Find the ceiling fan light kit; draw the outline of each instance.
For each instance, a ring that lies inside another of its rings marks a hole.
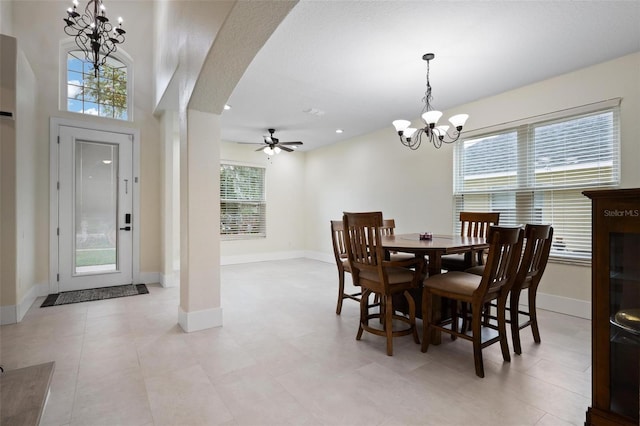
[[[424,96],[422,100],[425,104],[422,111],[421,117],[425,124],[423,128],[412,128],[410,120],[395,120],[392,123],[400,138],[401,143],[414,151],[419,148],[421,144],[423,136],[437,148],[441,147],[443,143],[452,143],[458,140],[462,129],[465,123],[468,118],[468,114],[458,114],[449,118],[449,122],[453,125],[454,129],[452,133],[449,133],[450,126],[446,125],[437,125],[439,119],[442,117],[443,113],[432,108],[431,104],[432,96],[431,91],[432,91],[429,79],[429,66],[430,62],[436,55],[432,53],[423,54],[423,60],[427,61],[426,84],[427,87]]]
[[[264,143],[268,146],[262,146],[255,151],[262,151],[269,156],[278,154],[282,151],[293,152],[297,146],[303,145],[302,141],[298,141],[280,142],[279,138],[274,137],[275,129],[272,128],[268,129],[269,135],[264,135]]]

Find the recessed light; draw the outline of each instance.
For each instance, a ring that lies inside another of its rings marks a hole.
[[[308,114],[319,116],[323,116],[325,113],[326,112],[317,108],[309,108],[302,111],[305,113],[309,113]]]
[[[231,108],[231,106],[227,104],[224,105],[224,110],[230,110]]]
[[[112,163],[112,160],[102,160],[102,163],[106,165],[108,165]]]
[[[342,134],[343,132],[343,130],[341,129],[336,129],[335,133],[336,132],[338,134]]]

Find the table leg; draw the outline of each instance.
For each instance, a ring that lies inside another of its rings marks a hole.
[[[441,254],[440,252],[429,253],[429,259],[428,270],[429,276],[440,274],[442,269]],[[440,321],[442,315],[441,302],[441,297],[436,295],[432,295],[432,306],[430,307],[432,311],[431,317],[433,321],[438,322]],[[430,340],[431,338],[431,344],[438,345],[441,343],[441,332],[437,330],[432,330]],[[423,312],[423,326],[425,320],[424,318],[425,314]]]

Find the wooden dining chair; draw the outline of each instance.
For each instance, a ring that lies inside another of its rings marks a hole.
[[[499,223],[500,212],[460,212],[461,231],[460,235],[468,237],[486,237],[488,228],[492,225],[497,226]],[[454,254],[442,256],[442,268],[448,271],[463,271],[473,266],[484,263],[484,250],[480,250],[461,254]]]
[[[472,341],[476,375],[484,378],[484,369],[481,349],[500,341],[503,359],[509,363],[510,359],[506,330],[505,310],[498,309],[497,335],[482,337],[489,333],[483,334],[482,311],[484,304],[496,299],[499,306],[505,306],[508,293],[515,279],[522,249],[524,231],[520,228],[512,228],[491,226],[488,233],[489,248],[487,261],[482,276],[460,271],[454,271],[431,276],[424,280],[422,307],[423,317],[424,324],[423,331],[422,352],[427,352],[433,330],[438,330],[460,338]],[[454,312],[451,318],[436,319],[431,309],[433,296],[445,297],[455,302],[470,304],[472,317],[470,330],[459,330],[459,318]]]
[[[415,317],[415,303],[408,290],[417,288],[422,272],[423,262],[415,258],[404,261],[395,261],[385,260],[385,254],[381,241],[383,220],[381,212],[352,213],[345,212],[343,218],[347,254],[354,285],[362,287],[362,294],[360,302],[360,321],[356,340],[360,340],[364,331],[377,335],[386,337],[387,356],[393,355],[393,337],[412,335],[415,342],[419,343]],[[393,295],[404,295],[409,309],[408,317],[395,312],[393,305]],[[378,312],[370,313],[370,306],[368,300],[372,294],[380,299],[380,304]],[[393,320],[407,324],[406,328],[393,330]],[[382,328],[376,328],[368,322],[373,319],[380,319],[372,323],[381,323]]]
[[[390,236],[395,235],[395,219],[383,219],[383,225],[381,228],[381,234],[385,236]],[[415,255],[408,253],[402,253],[395,251],[390,251],[388,260],[395,261],[402,261],[411,259],[415,257]]]
[[[515,354],[521,354],[520,330],[530,325],[535,343],[541,343],[536,311],[536,301],[537,289],[547,264],[553,240],[553,229],[552,225],[527,224],[524,231],[525,239],[523,253],[514,282],[510,291],[509,306],[504,308],[510,313],[507,320],[510,325]],[[489,319],[496,320],[497,316],[491,315],[491,309],[497,306],[493,303],[485,307],[484,317],[486,323]],[[519,306],[519,300],[523,290],[527,290],[528,306],[526,311]],[[468,272],[482,275],[484,266],[476,266],[468,270]],[[520,323],[520,314],[528,318],[525,322]]]
[[[345,236],[343,223],[342,220],[331,220],[331,233],[334,256],[338,271],[339,281],[338,298],[336,310],[336,314],[340,315],[344,298],[360,302],[361,291],[350,293],[345,293],[345,272],[351,273],[351,268],[348,260],[344,236]]]
[[[553,240],[553,228],[549,225],[526,225],[525,234],[527,241],[521,264],[510,294],[510,321],[514,351],[518,354],[522,354],[519,330],[530,325],[535,343],[541,342],[536,313],[536,299],[537,289],[547,264]],[[528,294],[528,311],[519,310],[519,302],[521,291],[526,289]],[[527,321],[519,323],[519,314],[529,317]]]

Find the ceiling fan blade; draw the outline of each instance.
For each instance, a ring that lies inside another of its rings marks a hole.
[[[303,142],[299,141],[292,141],[288,142],[280,142],[279,145],[303,145]]]
[[[283,144],[278,144],[279,148],[285,151],[289,152],[293,152],[295,150],[290,148],[289,147],[283,146],[281,145]]]
[[[265,149],[265,146],[262,146],[254,151],[258,152],[256,151],[261,151]]]

